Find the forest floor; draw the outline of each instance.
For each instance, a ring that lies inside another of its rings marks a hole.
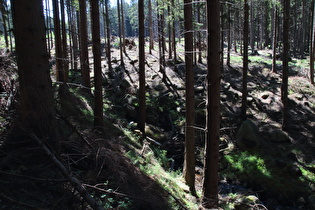
[[[207,70],[206,64],[199,64],[195,66],[196,122],[196,185],[198,198],[190,195],[181,175],[184,151],[185,95],[185,70],[183,45],[178,44],[178,60],[175,64],[172,59],[166,59],[165,78],[159,70],[159,57],[157,48],[146,56],[147,123],[146,127],[147,139],[142,147],[139,143],[140,134],[136,127],[138,103],[137,94],[138,85],[137,54],[137,46],[127,46],[124,62],[125,66],[120,66],[119,49],[113,48],[112,52],[114,73],[112,78],[108,77],[106,60],[102,60],[104,68],[104,118],[105,124],[102,130],[93,128],[93,96],[80,86],[80,77],[78,71],[70,71],[71,81],[66,87],[53,82],[57,107],[59,127],[61,134],[62,153],[60,158],[72,174],[77,177],[94,198],[103,203],[104,209],[198,209],[200,204],[203,170],[204,135],[205,121],[205,81]],[[281,61],[277,61],[277,74],[271,71],[270,51],[265,50],[256,55],[250,56],[249,76],[248,117],[257,126],[258,132],[259,146],[254,149],[240,148],[236,141],[236,135],[242,123],[240,117],[242,82],[242,56],[236,52],[231,54],[231,66],[223,65],[221,86],[221,111],[222,115],[220,145],[220,209],[315,209],[315,87],[310,84],[307,77],[309,66],[308,60],[294,58],[290,64],[289,93],[289,126],[287,132],[290,142],[276,142],[271,135],[272,131],[281,129],[282,116],[281,89]],[[16,65],[12,57],[4,56],[1,62],[1,111],[0,120],[1,144],[0,153],[0,207],[11,209],[89,209],[87,204],[56,167],[35,143],[30,144],[33,140],[19,129],[16,110],[18,97],[16,78]]]

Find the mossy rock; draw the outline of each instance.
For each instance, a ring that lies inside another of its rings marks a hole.
[[[281,143],[291,143],[292,141],[292,140],[288,134],[288,133],[285,132],[281,130],[275,129],[277,130],[273,130],[270,134],[270,139],[272,142]]]
[[[257,126],[250,120],[245,120],[242,124],[236,135],[236,140],[238,145],[241,149],[246,150],[256,149],[260,147],[260,143],[261,139]]]
[[[256,205],[259,204],[259,200],[256,196],[252,195],[248,195],[250,196],[245,196],[243,197],[235,204],[234,209],[237,210],[247,210]]]

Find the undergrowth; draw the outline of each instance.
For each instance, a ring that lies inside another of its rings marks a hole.
[[[189,209],[198,209],[198,205],[195,199],[189,192],[189,188],[184,182],[181,170],[174,171],[170,169],[173,160],[167,157],[167,151],[163,150],[156,146],[152,145],[146,141],[141,149],[131,148],[126,154],[130,161],[144,173],[148,176],[152,178],[164,189],[169,193],[169,201],[172,205],[172,209],[181,209],[181,205]],[[128,130],[124,128],[124,133],[129,136],[129,141],[138,143],[138,137]]]

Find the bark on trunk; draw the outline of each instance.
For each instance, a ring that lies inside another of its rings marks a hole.
[[[94,65],[94,85],[95,89],[94,94],[95,101],[94,114],[94,126],[98,127],[103,125],[103,109],[102,80],[101,59],[101,53],[100,32],[100,24],[99,5],[99,1],[97,0],[90,0],[91,8],[92,31],[92,46]]]
[[[206,132],[205,161],[204,175],[203,192],[203,199],[204,207],[209,208],[218,208],[218,187],[219,179],[218,175],[219,149],[220,122],[221,118],[220,113],[220,80],[221,76],[220,71],[220,13],[219,15],[220,8],[220,4],[219,0],[207,0],[208,26],[208,64],[207,87],[207,103],[206,108],[207,112],[206,119]]]
[[[52,93],[52,85],[50,75],[47,49],[45,36],[45,25],[44,21],[42,0],[32,0],[28,1],[22,0],[11,0],[13,16],[14,29],[16,44],[16,48],[18,69],[20,86],[20,98],[21,104],[20,109],[22,120],[20,121],[24,130],[26,130],[30,133],[35,133],[40,139],[46,139],[48,144],[58,153],[59,149],[58,132],[57,127],[58,127],[55,115],[54,101]]]
[[[139,111],[138,115],[139,117],[138,122],[138,126],[140,130],[142,133],[141,144],[143,144],[143,140],[145,136],[145,123],[146,111],[145,86],[145,50],[144,29],[144,2],[143,0],[139,0],[138,3],[138,8],[139,14],[138,18],[139,24]]]
[[[249,24],[249,20],[248,22],[249,16],[249,7],[248,2],[249,1],[245,0],[244,7],[244,30],[243,34],[244,38],[243,37],[244,42],[243,63],[243,75],[242,96],[242,100],[241,117],[244,121],[246,119],[247,101],[247,96],[248,94],[247,87],[248,61],[248,40]]]
[[[186,75],[186,117],[185,150],[184,167],[183,172],[186,183],[189,187],[192,194],[196,194],[195,189],[195,131],[194,127],[195,121],[195,106],[194,83],[193,55],[193,34],[192,9],[191,0],[184,0],[184,13],[185,21],[184,19],[185,35],[185,53]]]
[[[289,68],[288,64],[289,60],[289,54],[290,50],[289,39],[290,19],[290,0],[284,0],[283,5],[284,10],[283,25],[283,62],[282,83],[282,94],[283,112],[283,116],[282,129],[285,130],[287,129],[288,121],[288,74]]]
[[[87,21],[86,9],[87,10],[86,4],[86,0],[79,0],[80,14],[80,42],[81,52],[80,56],[81,66],[81,70],[83,85],[88,88],[90,88],[91,87],[90,76],[89,57],[88,52],[88,40]]]

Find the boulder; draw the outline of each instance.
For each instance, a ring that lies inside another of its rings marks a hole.
[[[242,124],[238,131],[236,135],[236,139],[237,143],[240,148],[245,150],[254,149],[258,148],[260,145],[260,141],[261,137],[260,137],[258,129],[256,125],[250,120],[245,120]]]
[[[130,86],[131,88],[131,85],[129,81],[125,79],[123,79],[120,84],[120,88],[124,89],[124,90],[129,88]]]
[[[315,209],[315,194],[313,194],[309,196],[308,199],[308,204],[310,208],[311,209]]]
[[[275,130],[273,130],[270,134],[270,139],[272,142],[281,143],[292,142],[292,140],[289,135],[285,132],[281,130],[277,129]]]
[[[258,206],[256,205],[260,203],[260,202],[258,198],[257,197],[253,195],[248,195],[250,196],[245,196],[238,199],[235,204],[234,209],[237,210],[245,210],[252,209],[253,206]]]

